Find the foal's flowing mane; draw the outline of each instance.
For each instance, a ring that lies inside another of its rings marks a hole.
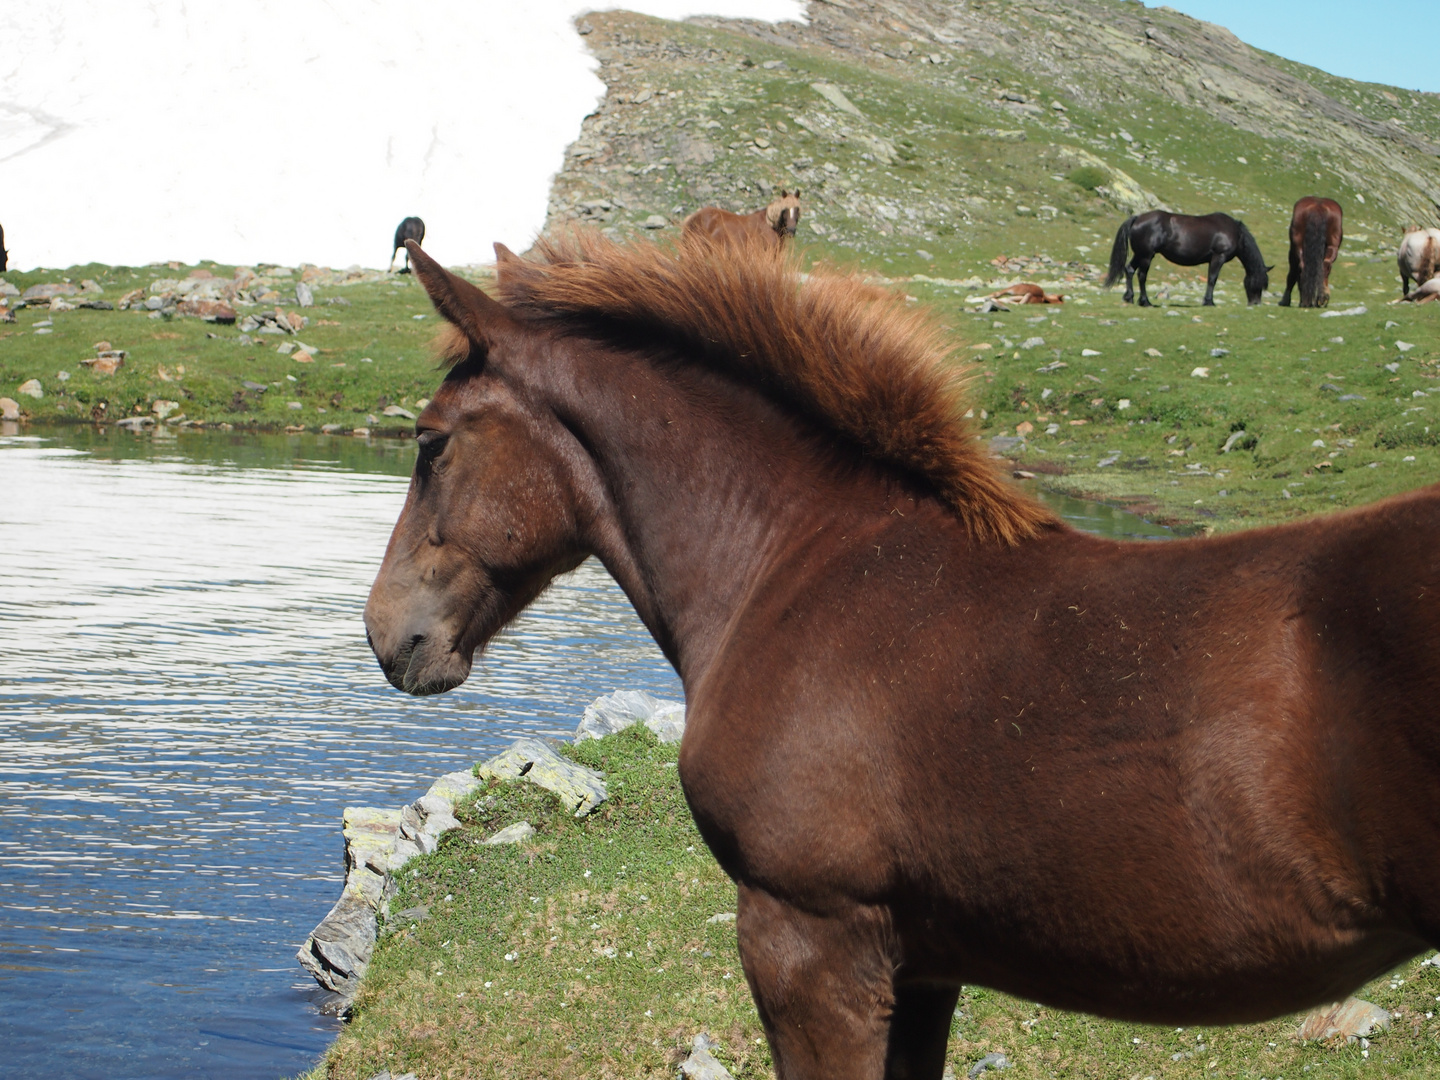
[[[976,539],[1012,544],[1056,525],[1055,516],[1004,478],[962,418],[966,406],[961,372],[949,358],[953,348],[931,315],[908,307],[902,295],[873,287],[854,275],[821,270],[803,277],[793,256],[769,245],[701,244],[674,251],[655,244],[618,245],[591,233],[575,233],[560,239],[540,239],[528,260],[508,259],[500,267],[499,292],[517,316],[587,335],[661,347],[758,387],[769,396],[827,429],[865,455],[918,479],[953,510]]]

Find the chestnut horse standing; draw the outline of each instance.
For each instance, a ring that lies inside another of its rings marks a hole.
[[[696,252],[578,238],[537,244],[535,262],[498,248],[498,301],[411,248],[417,275],[453,331],[449,373],[417,421],[418,457],[410,489],[365,610],[369,639],[387,679],[410,694],[438,694],[466,680],[475,654],[555,578],[594,554],[617,580],[683,681],[689,713],[678,772],[700,832],[738,889],[739,953],[782,1080],[939,1078],[961,984],[982,984],[1046,1005],[1145,1022],[1186,1025],[1257,1021],[1335,1000],[1440,940],[1440,489],[1279,527],[1161,544],[1119,543],[1074,531],[1002,476],[960,416],[967,404],[943,333],[925,313],[856,279],[817,271],[802,282],[793,259],[749,245]]]
[[[683,224],[683,235],[688,239],[702,238],[713,243],[744,243],[750,238],[761,238],[778,247],[795,234],[800,216],[800,193],[798,189],[792,194],[783,189],[781,193],[764,208],[745,215],[738,214],[715,207],[703,207],[686,218]]]
[[[1343,212],[1338,202],[1328,198],[1306,196],[1297,201],[1293,209],[1289,232],[1289,271],[1284,294],[1279,306],[1290,306],[1292,291],[1298,282],[1300,293],[1300,307],[1319,307],[1328,304],[1330,296],[1329,277],[1343,239]]]
[[[1208,264],[1207,286],[1203,302],[1205,306],[1214,306],[1214,292],[1221,269],[1226,262],[1238,257],[1245,270],[1244,287],[1249,305],[1258,305],[1268,284],[1268,271],[1274,268],[1265,265],[1257,243],[1245,224],[1223,213],[1196,216],[1177,214],[1162,210],[1154,210],[1128,218],[1119,228],[1113,244],[1109,268],[1102,287],[1110,288],[1124,275],[1127,284],[1123,299],[1127,304],[1134,299],[1133,277],[1138,273],[1140,286],[1139,306],[1152,306],[1146,291],[1148,271],[1157,253],[1176,265],[1187,266]],[[1133,259],[1126,260],[1133,246]]]

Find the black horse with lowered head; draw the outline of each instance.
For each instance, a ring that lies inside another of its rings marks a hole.
[[[404,275],[410,273],[409,251],[404,246],[407,240],[415,240],[417,244],[423,243],[425,232],[425,224],[419,217],[406,216],[395,230],[391,261],[388,269],[393,271],[396,253],[405,250],[405,264],[399,272]]]
[[[1128,218],[1118,229],[1104,287],[1112,287],[1123,273],[1126,280],[1125,303],[1134,300],[1133,278],[1138,272],[1140,285],[1140,306],[1152,306],[1146,292],[1146,281],[1151,262],[1158,253],[1176,265],[1193,266],[1208,263],[1207,287],[1203,305],[1214,306],[1214,289],[1221,269],[1227,261],[1239,257],[1245,270],[1244,285],[1248,303],[1253,306],[1259,304],[1268,285],[1269,266],[1265,264],[1257,243],[1245,224],[1223,213],[1195,216],[1175,214],[1162,210],[1154,210]],[[1127,262],[1127,257],[1133,247],[1134,256]]]

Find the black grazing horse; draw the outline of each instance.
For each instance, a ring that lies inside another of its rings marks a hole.
[[[405,241],[413,239],[418,244],[423,243],[425,232],[425,224],[420,218],[413,216],[405,217],[397,228],[394,237],[393,247],[389,270],[394,270],[395,254],[404,248]],[[409,250],[405,248],[405,264],[399,273],[406,274],[410,273]]]
[[[1117,232],[1104,285],[1108,289],[1124,274],[1126,280],[1125,303],[1134,300],[1133,277],[1138,271],[1140,286],[1139,306],[1152,306],[1146,292],[1146,281],[1151,261],[1158,253],[1176,265],[1189,266],[1209,263],[1207,286],[1203,304],[1214,306],[1213,294],[1221,268],[1230,259],[1238,257],[1245,269],[1244,287],[1249,305],[1258,305],[1268,284],[1268,270],[1254,237],[1243,223],[1223,213],[1195,216],[1175,214],[1160,209],[1127,218]],[[1134,256],[1127,265],[1127,255],[1133,246]]]
[[[8,253],[5,248],[4,241],[4,234],[3,227],[0,227],[0,272],[4,272],[7,268],[8,264]]]

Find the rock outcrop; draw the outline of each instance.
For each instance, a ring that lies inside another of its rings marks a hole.
[[[322,1011],[347,1016],[376,943],[381,918],[389,915],[389,901],[397,892],[396,873],[412,858],[435,851],[442,835],[460,825],[453,808],[488,780],[524,780],[549,790],[578,817],[594,812],[609,796],[601,775],[562,756],[549,741],[524,737],[469,772],[453,772],[440,777],[420,799],[400,809],[357,807],[343,811],[346,877],[341,897],[306,939],[296,957],[329,995],[321,1004]],[[667,741],[677,741],[684,728],[684,705],[662,701],[642,692],[622,691],[596,700],[586,711],[575,740],[604,735],[642,722]],[[534,835],[534,828],[523,820],[499,831],[485,842],[490,845],[522,843]]]
[[[322,1011],[343,1015],[348,1012],[377,940],[378,918],[397,889],[392,876],[412,857],[435,850],[442,835],[460,824],[453,814],[453,806],[482,783],[468,771],[442,775],[424,796],[402,809],[348,808],[343,813],[347,879],[340,899],[309,935],[297,955],[300,962],[331,996],[322,1003]]]

